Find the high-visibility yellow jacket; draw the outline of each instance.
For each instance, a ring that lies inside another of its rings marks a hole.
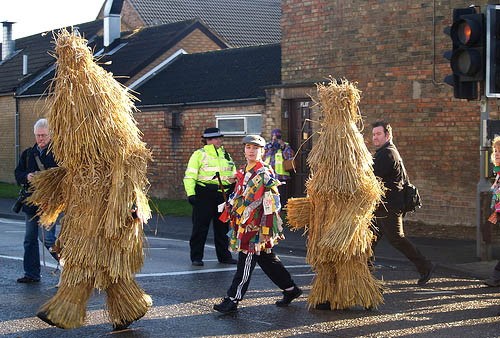
[[[286,171],[284,168],[283,162],[284,160],[283,151],[280,149],[276,150],[272,149],[264,155],[264,162],[268,164],[273,165],[273,168],[276,174],[280,176],[277,177],[282,178],[284,177],[289,178],[290,176],[290,172]],[[285,142],[285,147],[289,147],[289,144]],[[274,164],[273,161],[273,156],[274,158]]]
[[[234,162],[228,153],[224,149],[223,147],[216,149],[212,143],[197,150],[192,154],[188,163],[183,182],[187,196],[195,195],[195,190],[196,184],[203,186],[210,184],[218,185],[219,183],[215,173],[219,172],[223,185],[229,185],[230,183],[229,179],[234,177],[236,170]]]

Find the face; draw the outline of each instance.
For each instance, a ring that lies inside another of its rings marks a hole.
[[[51,138],[50,137],[49,130],[46,128],[37,128],[34,132],[36,140],[37,145],[42,149],[46,148],[50,142]]]
[[[372,129],[372,139],[373,145],[377,148],[381,147],[382,146],[388,141],[389,141],[389,134],[384,133],[384,129],[381,125]]]
[[[252,163],[256,162],[262,159],[263,148],[259,146],[252,144],[245,144],[245,148],[244,151],[247,162]]]
[[[275,134],[273,133],[271,137],[272,142],[276,142],[280,139],[277,134]]]
[[[498,145],[493,148],[494,154],[494,161],[495,165],[500,165],[500,145]]]
[[[206,140],[207,142],[207,144],[213,144],[216,148],[220,148],[222,145],[223,139],[222,137],[218,137],[216,138],[211,138]]]

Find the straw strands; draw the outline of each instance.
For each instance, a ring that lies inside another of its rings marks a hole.
[[[360,99],[360,92],[353,83],[344,80],[338,81],[332,78],[328,84],[318,84],[316,106],[323,116],[318,139],[314,144],[307,160],[311,170],[311,174],[306,183],[308,198],[301,200],[291,199],[287,207],[291,229],[297,229],[307,225],[308,234],[307,247],[307,260],[317,274],[308,300],[310,307],[328,301],[332,309],[339,309],[357,305],[372,308],[383,302],[380,283],[370,273],[366,262],[372,254],[371,245],[374,236],[370,229],[373,213],[383,194],[383,185],[374,175],[372,167],[372,157],[357,126],[362,122],[358,107]]]
[[[48,99],[50,111],[47,117],[52,133],[51,149],[60,167],[41,172],[34,181],[34,193],[29,201],[40,208],[41,222],[47,225],[53,222],[60,211],[64,211],[59,238],[61,255],[65,262],[60,289],[54,297],[41,308],[49,320],[61,327],[76,327],[83,324],[86,302],[90,294],[88,290],[93,288],[106,289],[111,318],[114,323],[121,323],[142,317],[148,309],[142,299],[147,296],[135,285],[134,275],[143,265],[143,236],[142,220],[132,218],[132,210],[136,205],[145,222],[152,216],[146,194],[149,185],[147,177],[147,166],[152,154],[141,140],[141,134],[133,117],[135,109],[132,95],[106,71],[95,63],[86,40],[63,29],[55,35],[56,73]],[[132,300],[128,295],[135,295]]]
[[[287,220],[292,230],[297,230],[305,227],[307,230],[310,220],[311,203],[309,198],[290,198],[287,202],[287,208],[286,206],[287,214]]]

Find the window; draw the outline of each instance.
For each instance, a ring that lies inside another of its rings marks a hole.
[[[216,122],[217,126],[221,131],[225,135],[231,136],[232,135],[237,136],[251,134],[256,134],[260,135],[262,131],[262,118],[260,114],[243,114],[239,115],[220,115],[216,116]]]

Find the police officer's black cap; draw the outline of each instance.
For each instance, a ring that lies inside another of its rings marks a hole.
[[[225,136],[220,132],[219,128],[212,127],[205,129],[205,130],[202,136],[202,137],[206,139],[222,137]]]

